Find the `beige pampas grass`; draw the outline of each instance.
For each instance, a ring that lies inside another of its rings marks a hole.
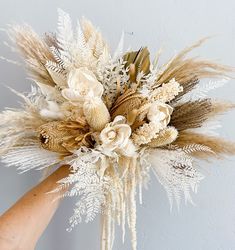
[[[158,77],[156,81],[156,85],[168,82],[174,77],[185,89],[184,85],[189,86],[193,83],[198,84],[195,82],[195,78],[199,80],[203,78],[212,78],[224,76],[228,76],[229,72],[234,71],[232,67],[221,65],[215,63],[210,61],[193,58],[186,58],[187,54],[193,50],[193,49],[199,47],[209,38],[205,38],[200,40],[191,46],[184,49],[176,56],[170,60],[170,62],[163,66],[162,73]]]
[[[181,148],[190,144],[198,144],[206,146],[212,150],[218,157],[222,157],[226,155],[234,155],[235,153],[235,143],[218,137],[205,135],[206,134],[201,134],[190,131],[183,131],[181,132],[180,132],[178,137],[174,143],[173,144],[178,146],[181,147]],[[209,152],[205,152],[201,151],[203,152],[193,152],[192,154],[194,157],[206,159],[212,157],[216,156],[215,155]]]
[[[158,147],[162,147],[167,145],[170,144],[175,141],[178,135],[178,131],[173,127],[168,127],[160,131],[157,137],[153,139],[147,144],[148,146],[153,148]]]
[[[101,131],[110,120],[110,115],[108,110],[106,106],[102,100],[98,98],[91,98],[91,100],[85,102],[83,106],[83,111],[86,119],[90,127],[95,131]]]
[[[52,53],[49,47],[43,39],[36,33],[33,30],[30,26],[13,26],[10,31],[9,35],[11,39],[16,45],[19,51],[26,60],[26,65],[28,69],[30,74],[35,81],[49,85],[54,86],[55,84],[47,70],[45,66],[46,62],[50,61],[54,62],[55,61]]]

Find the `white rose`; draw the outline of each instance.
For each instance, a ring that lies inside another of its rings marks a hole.
[[[98,81],[93,73],[85,67],[80,67],[82,68],[75,69],[70,71],[68,78],[68,87],[70,88],[66,88],[62,90],[62,94],[64,98],[71,101],[72,102],[82,102],[82,103],[89,98],[96,97],[97,97],[101,98],[103,93],[103,88],[102,84]]]
[[[114,121],[110,123],[101,131],[100,136],[101,141],[104,149],[110,151],[115,151],[123,155],[130,156],[132,156],[135,152],[135,148],[130,139],[131,131],[131,127],[127,124],[125,124],[126,120],[123,116],[119,116],[115,117]]]
[[[100,138],[102,142],[105,147],[111,149],[109,150],[113,150],[117,148],[122,148],[126,146],[128,142],[129,138],[131,134],[131,129],[129,125],[123,123],[124,119],[124,117],[120,116],[116,116],[118,117],[115,117],[114,121],[110,123],[102,130],[100,134]]]
[[[173,111],[173,109],[171,106],[161,102],[155,101],[150,107],[147,116],[148,120],[155,123],[159,123],[164,127],[166,127],[170,121],[171,115]]]

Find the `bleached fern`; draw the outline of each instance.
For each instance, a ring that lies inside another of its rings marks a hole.
[[[72,21],[68,13],[67,13],[60,9],[58,9],[58,29],[57,38],[60,48],[65,51],[71,56],[70,51],[71,53],[71,49],[73,49],[74,37],[73,29],[72,25]]]
[[[59,189],[67,185],[72,185],[72,188],[63,195],[66,196],[79,196],[79,201],[78,201],[74,210],[74,215],[70,219],[70,228],[67,230],[70,230],[76,225],[82,221],[82,217],[85,216],[85,221],[88,222],[94,219],[97,214],[101,212],[102,207],[105,203],[105,196],[108,190],[110,189],[111,181],[108,176],[100,176],[98,170],[98,163],[101,159],[103,157],[101,153],[97,151],[85,148],[81,148],[75,153],[77,158],[68,163],[71,165],[72,173],[67,177],[59,181],[60,185]]]
[[[211,149],[210,147],[200,144],[197,144],[193,143],[195,144],[190,144],[183,147],[182,150],[184,152],[187,154],[190,154],[194,152],[205,152],[214,153]]]
[[[203,82],[199,84],[194,88],[192,92],[190,92],[182,97],[180,101],[181,102],[185,102],[189,100],[203,99],[204,98],[208,97],[209,92],[221,87],[222,87],[231,79],[227,78],[222,78],[224,79],[216,80],[211,80],[207,82]]]
[[[57,85],[57,86],[62,87],[67,85],[67,75],[65,70],[64,67],[59,64],[56,63],[51,61],[48,61],[45,66],[47,69],[50,75],[53,80]]]
[[[197,86],[192,93],[192,98],[197,99],[199,99],[204,98],[208,96],[208,92],[224,86],[229,80],[229,78],[225,78],[220,80],[214,81],[216,80],[211,80],[207,82],[202,83],[198,85]]]
[[[194,167],[192,158],[184,152],[180,150],[165,150],[158,149],[150,151],[149,159],[152,166],[153,171],[159,181],[163,186],[167,192],[170,203],[171,209],[174,201],[175,201],[178,207],[179,207],[182,196],[183,195],[185,199],[185,202],[191,202],[192,204],[191,191],[196,193],[199,184],[203,177]]]

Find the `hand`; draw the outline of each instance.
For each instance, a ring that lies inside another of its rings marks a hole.
[[[39,184],[28,192],[10,208],[0,217],[0,250],[33,250],[38,240],[43,232],[46,228],[53,216],[59,204],[60,200],[59,198],[66,190],[64,189],[58,192],[52,193],[46,193],[53,190],[58,187],[57,181],[65,177],[69,174],[69,166],[62,166],[52,174]]]

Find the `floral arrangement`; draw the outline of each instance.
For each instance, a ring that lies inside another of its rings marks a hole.
[[[71,186],[64,196],[78,196],[74,214],[70,219],[70,230],[84,218],[86,222],[91,221],[100,212],[102,219],[102,250],[112,250],[116,223],[122,227],[124,242],[126,223],[130,230],[133,250],[137,249],[136,222],[136,211],[137,193],[140,204],[142,201],[142,187],[147,186],[151,170],[166,190],[171,205],[175,202],[179,205],[182,196],[191,203],[191,191],[195,192],[203,176],[195,165],[198,159],[207,159],[235,153],[235,145],[208,132],[211,122],[215,116],[234,108],[234,104],[213,100],[206,96],[207,91],[223,85],[224,81],[228,78],[232,68],[197,58],[191,58],[187,56],[192,49],[201,45],[206,39],[201,40],[173,57],[161,67],[158,62],[160,51],[151,63],[148,47],[143,47],[136,51],[123,51],[123,35],[115,53],[111,54],[109,47],[98,30],[88,20],[82,19],[74,32],[69,15],[59,9],[58,33],[49,33],[40,38],[29,26],[11,26],[8,32],[17,49],[24,57],[30,77],[36,84],[28,94],[15,93],[23,98],[22,108],[16,109],[7,109],[0,114],[1,160],[9,166],[14,165],[22,172],[32,169],[42,169],[51,170],[54,166],[68,164],[71,170],[70,175],[60,181],[60,188]],[[222,78],[222,81],[211,81],[203,85],[199,81],[204,78]]]

